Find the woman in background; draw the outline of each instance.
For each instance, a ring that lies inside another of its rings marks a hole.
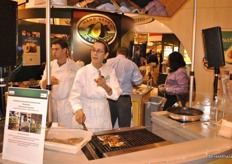
[[[189,77],[185,68],[186,64],[182,55],[178,52],[174,52],[170,54],[168,58],[168,65],[170,68],[170,72],[166,79],[164,87],[160,88],[160,91],[164,93],[165,93],[165,95],[166,101],[164,105],[163,110],[167,110],[167,108],[172,107],[176,102],[181,101],[183,107],[184,105],[185,107],[186,99],[188,98],[189,84]]]

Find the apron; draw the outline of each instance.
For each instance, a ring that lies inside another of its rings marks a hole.
[[[111,118],[108,101],[107,99],[92,99],[82,98],[83,108],[83,112],[85,113],[86,117],[85,124],[88,130],[92,132],[94,132],[108,130],[112,129]],[[83,128],[75,119],[75,115],[73,118],[73,128]]]
[[[68,128],[72,128],[72,121],[73,113],[70,102],[69,101],[69,96],[70,92],[76,72],[70,69],[69,68],[70,63],[68,59],[66,63],[66,64],[60,67],[56,64],[58,63],[53,63],[51,69],[51,75],[56,77],[59,81],[59,85],[53,85],[52,88],[50,103],[52,111],[52,118],[53,122],[57,122],[64,125],[64,126]]]
[[[73,113],[70,102],[69,101],[67,98],[59,100],[60,99],[51,98],[52,115],[52,118],[53,122],[57,122],[61,124],[62,125],[63,125],[68,128],[72,128],[72,121]]]

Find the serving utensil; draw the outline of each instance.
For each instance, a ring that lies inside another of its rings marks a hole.
[[[83,127],[83,130],[88,131],[88,130],[84,122],[81,123]]]

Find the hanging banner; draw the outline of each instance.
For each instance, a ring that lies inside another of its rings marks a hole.
[[[4,133],[3,154],[3,159],[5,159],[25,163],[30,163],[39,164],[43,163],[44,144],[46,124],[46,120],[48,101],[48,91],[46,90],[19,88],[10,87],[8,91],[8,96],[6,116],[5,123]]]
[[[232,32],[230,31],[223,31],[222,34],[223,48],[224,48],[225,62],[228,64],[232,64]]]
[[[40,65],[40,34],[39,32],[35,32],[23,30],[22,33],[22,38],[23,56],[23,66],[31,66]]]
[[[90,54],[90,50],[93,43],[98,39],[103,40],[109,44],[110,52],[111,53],[114,48],[115,47],[116,47],[119,42],[121,34],[121,30],[119,30],[121,25],[121,15],[104,12],[94,12],[90,10],[73,10],[72,17],[72,45],[75,45],[72,47],[73,53],[73,58],[75,61],[80,60],[84,62],[85,64],[89,64],[91,61]]]

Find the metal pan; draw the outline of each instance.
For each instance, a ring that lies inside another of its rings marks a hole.
[[[200,119],[204,113],[204,112],[198,109],[187,107],[171,107],[167,109],[167,111],[170,117],[176,120],[183,121],[196,121]]]

